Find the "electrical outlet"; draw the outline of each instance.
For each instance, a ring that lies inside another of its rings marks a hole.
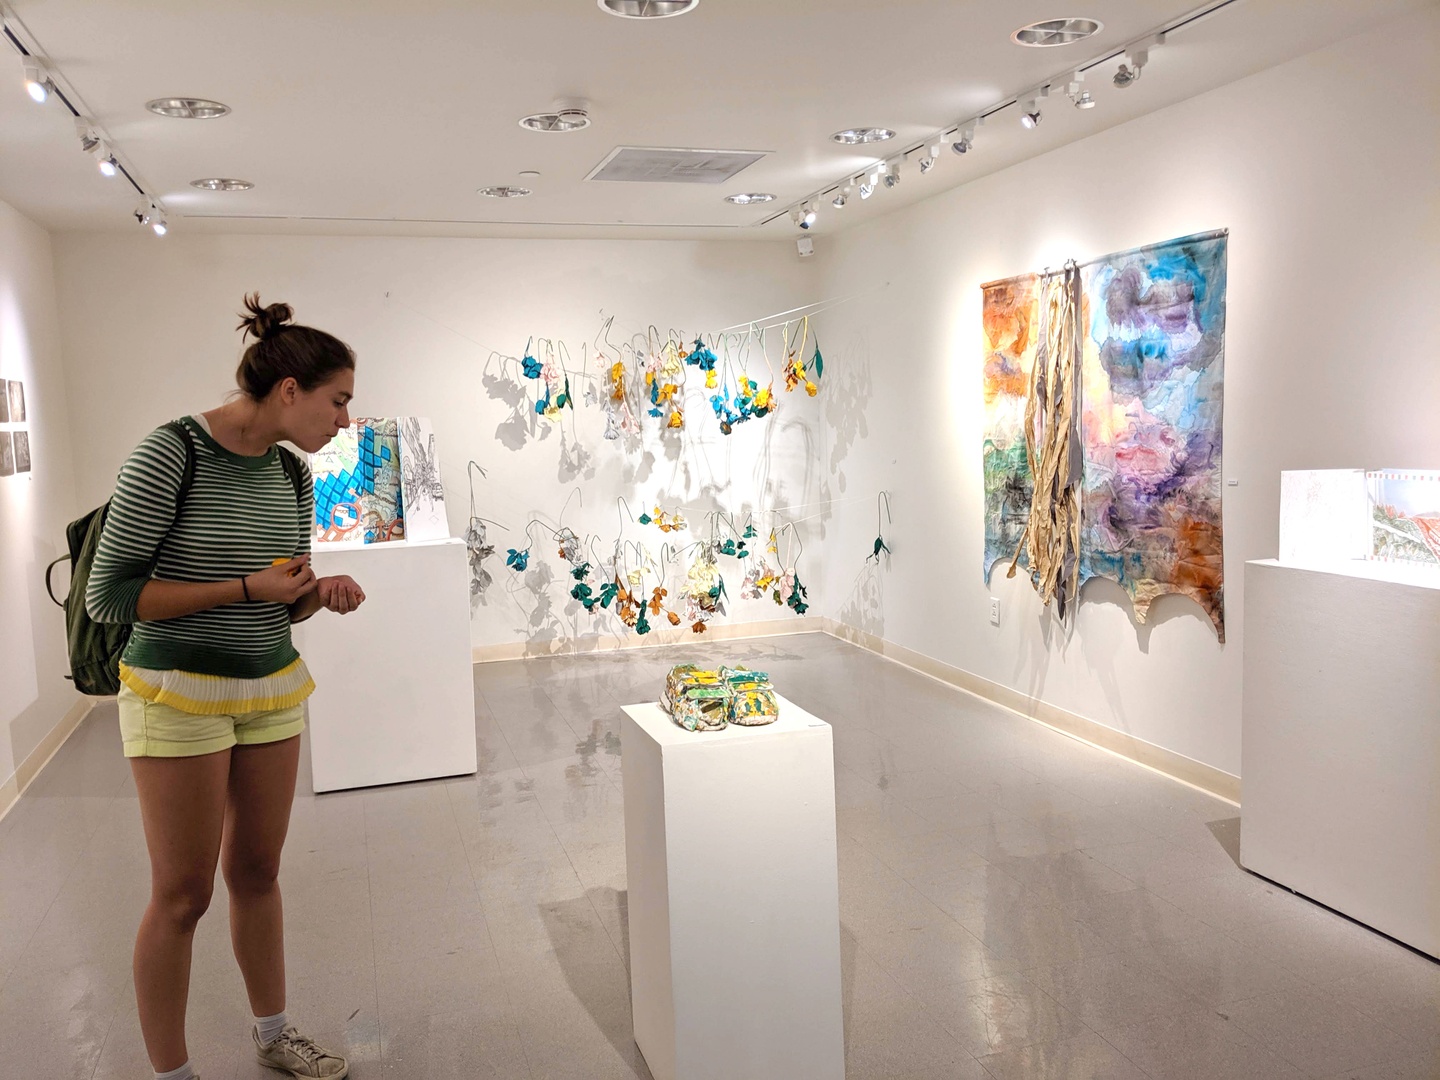
[[[999,598],[991,597],[990,602],[989,616],[991,624],[997,626],[1000,624],[1000,602]]]

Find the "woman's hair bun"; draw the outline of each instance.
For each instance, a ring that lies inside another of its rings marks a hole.
[[[275,336],[293,317],[292,307],[284,303],[276,303],[261,307],[258,292],[244,296],[244,304],[247,314],[242,314],[240,323],[237,328],[258,341],[263,341]]]

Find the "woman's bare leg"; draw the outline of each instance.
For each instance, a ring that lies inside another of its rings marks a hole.
[[[136,783],[152,873],[152,894],[137,934],[133,970],[142,1035],[153,1067],[158,1073],[177,1069],[188,1061],[185,1027],[194,928],[209,905],[222,838],[231,752],[227,750],[191,758],[131,758],[131,767]]]
[[[271,1016],[286,1010],[283,909],[277,878],[295,790],[301,738],[297,736],[280,742],[234,748],[231,760],[221,865],[229,892],[232,945],[247,987],[250,1004],[255,1017]]]

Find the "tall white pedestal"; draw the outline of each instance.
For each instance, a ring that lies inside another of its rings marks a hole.
[[[323,611],[296,628],[296,643],[318,686],[308,705],[314,792],[320,792],[474,773],[477,767],[472,658],[470,642],[466,548],[462,539],[433,542],[388,543],[336,549],[318,546],[311,562],[318,576],[349,574],[365,592],[367,600],[357,611],[341,617]]]
[[[1303,569],[1265,560],[1246,564],[1242,749],[1243,786],[1241,860],[1244,866],[1434,956],[1440,956],[1440,574],[1375,561],[1335,565],[1334,570]]]
[[[635,1040],[656,1080],[844,1080],[844,1065],[833,750],[830,726],[782,699],[780,719],[766,727],[693,734],[677,726],[657,704],[626,706],[621,725],[627,860],[629,941]]]

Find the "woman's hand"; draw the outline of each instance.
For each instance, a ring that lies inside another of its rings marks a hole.
[[[317,584],[320,604],[327,610],[343,615],[355,610],[365,601],[365,595],[356,582],[347,575],[337,575],[319,579]]]
[[[310,565],[310,555],[304,555],[249,575],[244,580],[250,600],[280,603],[288,606],[317,589],[317,579]]]

